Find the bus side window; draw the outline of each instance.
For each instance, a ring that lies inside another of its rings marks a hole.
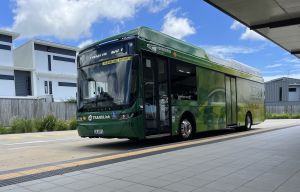
[[[197,95],[196,76],[196,68],[194,65],[185,63],[180,61],[171,60],[171,94],[173,99],[180,100],[197,100]]]

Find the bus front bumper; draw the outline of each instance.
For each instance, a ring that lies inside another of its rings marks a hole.
[[[83,137],[96,138],[144,138],[144,130],[142,129],[141,118],[139,117],[138,117],[126,120],[114,120],[103,122],[78,122],[78,124],[77,128],[79,136]]]

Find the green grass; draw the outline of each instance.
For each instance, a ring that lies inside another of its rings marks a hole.
[[[65,101],[67,103],[77,103],[77,99],[75,98],[71,98]]]
[[[32,120],[22,119],[16,119],[12,121],[11,128],[11,132],[14,133],[22,133],[35,132],[35,128]]]
[[[56,124],[58,124],[58,120],[52,115],[48,115],[50,116],[47,116],[43,119],[42,120],[40,127],[41,125],[41,129],[44,129],[44,131],[54,131],[56,127],[56,126],[60,126]]]
[[[75,130],[77,126],[77,122],[75,117],[67,121],[55,118],[52,114],[41,119],[15,119],[11,122],[9,127],[4,127],[1,123],[0,126],[0,134],[22,133],[40,132],[49,131],[58,131],[71,130]]]
[[[4,127],[1,123],[0,125],[0,134],[7,134],[11,133],[11,128],[9,127]]]
[[[266,119],[300,119],[300,113],[289,113],[281,114],[267,113],[266,115]]]
[[[77,122],[76,118],[73,118],[69,120],[68,123],[70,130],[76,130],[77,126]]]

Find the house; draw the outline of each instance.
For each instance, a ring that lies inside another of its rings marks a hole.
[[[14,50],[15,84],[16,96],[33,96],[52,95],[54,100],[57,101],[67,100],[72,98],[76,99],[77,85],[77,66],[76,58],[77,48],[50,42],[39,40],[31,40]]]
[[[283,77],[281,78],[276,79],[266,82],[265,83],[265,101],[266,105],[276,104],[281,102],[282,104],[284,103],[288,105],[290,105],[298,101],[300,105],[300,79],[289,78],[287,77]]]
[[[15,96],[15,84],[14,69],[12,45],[13,41],[14,40],[20,35],[17,33],[4,30],[0,30],[0,96]]]

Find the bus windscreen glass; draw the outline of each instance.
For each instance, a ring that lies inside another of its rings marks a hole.
[[[132,58],[133,57],[129,56],[119,58],[105,61],[99,64],[96,64],[83,67],[79,70],[79,106],[79,111],[92,111],[105,110],[106,108],[113,109],[117,109],[121,107],[126,106],[130,104],[130,97],[133,97],[132,92],[134,85],[132,85],[135,81],[135,73],[132,69]]]

